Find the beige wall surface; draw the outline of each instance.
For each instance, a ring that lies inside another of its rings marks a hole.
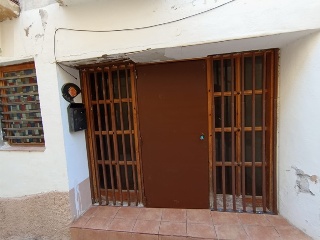
[[[56,240],[65,240],[70,239],[68,227],[71,221],[71,216],[69,204],[69,194],[66,192],[51,192],[49,193],[39,194],[16,198],[0,198],[0,239],[8,239],[12,240],[31,239]]]

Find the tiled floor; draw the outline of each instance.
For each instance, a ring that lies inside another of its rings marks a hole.
[[[177,209],[164,209],[148,208],[93,206],[84,215],[71,225],[71,232],[72,240],[167,240],[234,239],[257,239],[261,240],[274,239],[302,240],[307,239],[311,239],[302,232],[288,223],[287,221],[280,216],[257,214],[213,212],[209,210]]]

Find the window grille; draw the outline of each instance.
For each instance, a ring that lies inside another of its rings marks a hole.
[[[44,137],[42,119],[41,115],[37,81],[34,64],[25,64],[23,65],[19,65],[0,68],[0,112],[1,124],[3,135],[3,140],[13,145],[44,145]]]

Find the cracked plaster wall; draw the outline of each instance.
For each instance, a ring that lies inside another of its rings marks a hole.
[[[13,20],[0,23],[2,34],[1,42],[3,49],[2,56],[0,56],[0,66],[10,65],[34,60],[36,69],[42,118],[44,128],[45,148],[38,151],[27,149],[20,151],[10,151],[10,148],[0,148],[0,200],[5,198],[5,204],[11,205],[10,200],[13,204],[16,198],[45,194],[49,192],[59,192],[68,197],[63,209],[69,214],[67,219],[55,219],[66,228],[71,221],[83,213],[91,205],[90,184],[81,184],[89,178],[84,132],[70,133],[68,124],[67,111],[68,104],[62,97],[60,91],[61,87],[64,83],[73,81],[80,86],[79,80],[74,79],[55,64],[52,45],[56,19],[55,12],[59,11],[59,4],[50,4],[44,8],[22,11],[21,16]],[[55,217],[55,212],[49,212],[40,216],[48,222]],[[26,201],[31,205],[25,208],[38,210],[36,201]],[[58,234],[52,238],[51,234],[40,239],[64,239]],[[43,232],[40,228],[35,230],[32,234],[42,236]],[[27,214],[24,210],[18,214]],[[77,70],[69,69],[76,74]],[[24,215],[23,218],[32,218]],[[76,100],[81,102],[81,97]],[[13,218],[18,216],[13,214]],[[77,188],[81,190],[76,192]]]
[[[278,145],[278,174],[279,192],[278,196],[279,206],[279,213],[295,225],[311,236],[315,239],[320,239],[320,184],[319,180],[320,176],[320,155],[319,148],[320,136],[319,132],[320,112],[318,110],[320,102],[320,97],[317,90],[320,88],[319,73],[320,49],[320,33],[318,32],[301,39],[281,49],[280,64],[279,93]]]
[[[40,8],[45,7],[52,4],[56,4],[58,2],[55,0],[40,0],[42,1],[36,0],[19,0],[19,3],[22,11],[27,11],[29,10],[36,9]]]

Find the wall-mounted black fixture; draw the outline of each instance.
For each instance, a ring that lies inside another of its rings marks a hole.
[[[84,104],[80,103],[74,103],[74,98],[81,92],[80,88],[76,85],[72,83],[67,83],[63,85],[61,89],[63,98],[70,103],[67,109],[68,115],[69,126],[69,130],[70,132],[74,132],[83,130],[87,129],[86,114]]]

